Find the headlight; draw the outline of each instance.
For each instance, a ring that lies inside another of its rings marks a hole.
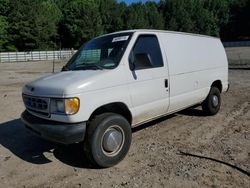
[[[68,98],[66,99],[51,99],[50,106],[50,112],[53,114],[63,114],[72,115],[78,112],[80,106],[80,102],[78,98]]]
[[[71,98],[69,99],[65,99],[65,113],[68,114],[73,114],[77,113],[79,109],[79,103],[80,105],[79,100],[78,98]]]

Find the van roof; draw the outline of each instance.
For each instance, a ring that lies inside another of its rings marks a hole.
[[[183,32],[172,31],[166,30],[161,30],[145,29],[135,29],[133,30],[127,30],[119,31],[107,34],[105,35],[116,34],[120,33],[133,32],[148,32],[152,33],[150,32],[155,33],[167,33],[178,34],[187,35],[196,36],[208,38],[219,39],[221,38],[206,35],[198,34]]]

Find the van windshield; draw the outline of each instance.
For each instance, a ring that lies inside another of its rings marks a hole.
[[[113,69],[118,66],[120,60],[123,54],[132,35],[132,32],[128,32],[126,33],[122,33],[109,35],[101,37],[96,38],[91,40],[82,46],[78,51],[69,61],[63,68],[63,71],[72,70],[87,70],[92,69],[90,70],[105,69]]]

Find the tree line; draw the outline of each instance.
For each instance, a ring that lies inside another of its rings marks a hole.
[[[224,40],[245,40],[250,38],[250,0],[162,0],[159,2],[134,3],[127,5],[126,3],[114,0],[0,0],[0,51],[18,51],[37,50],[73,48],[77,49],[86,41],[98,35],[121,30],[146,28],[144,29],[159,29],[188,32],[196,33],[220,37]]]

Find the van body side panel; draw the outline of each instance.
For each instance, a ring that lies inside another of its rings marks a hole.
[[[215,38],[211,38],[201,37],[189,35],[173,34],[168,33],[164,34],[165,38],[164,43],[167,55],[168,55],[170,74],[175,75],[192,72],[198,71],[206,69],[214,69],[220,67],[227,67],[228,65],[225,55],[224,49],[221,44],[220,40]]]
[[[201,103],[207,96],[209,92],[211,86],[214,81],[220,80],[226,85],[228,84],[227,80],[228,72],[228,64],[224,49],[219,39],[213,38],[204,37],[188,35],[177,34],[171,33],[162,33],[163,38],[162,43],[164,43],[164,48],[166,52],[169,66],[170,84],[170,103],[169,112],[176,111],[195,104]]]
[[[152,36],[152,33],[141,32],[139,33],[135,33],[129,44],[126,53],[125,51],[123,63],[128,67],[123,71],[127,73],[128,92],[130,93],[131,102],[133,111],[133,120],[132,124],[134,125],[156,117],[167,112],[169,104],[169,93],[165,86],[165,79],[169,80],[167,68],[165,64],[165,60],[166,56],[162,53],[164,66],[162,67],[144,69],[132,71],[129,68],[129,55],[137,39],[140,35],[151,34]],[[153,33],[158,39],[159,44],[161,49],[163,47],[157,34]]]

